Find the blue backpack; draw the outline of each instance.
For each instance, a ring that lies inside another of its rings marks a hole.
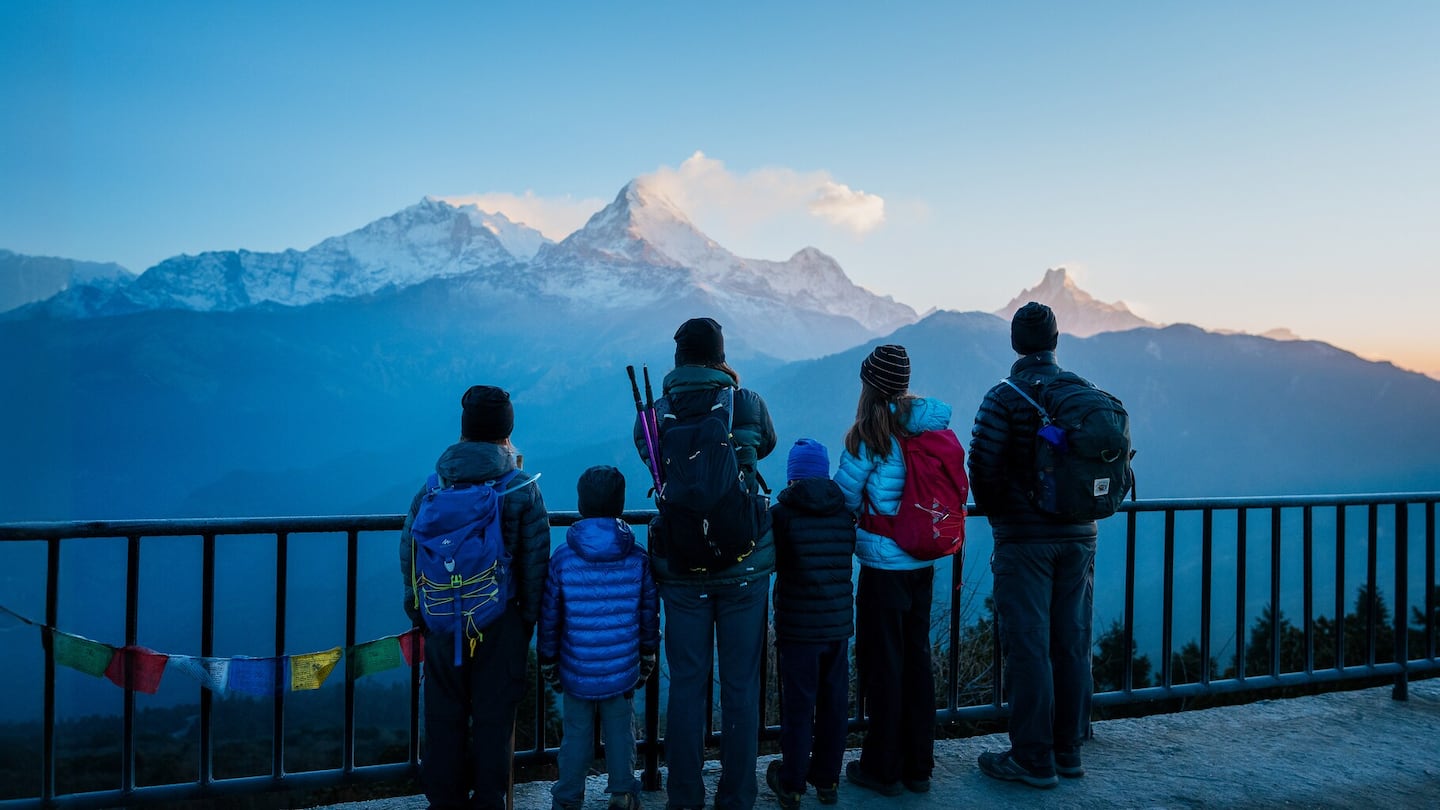
[[[411,528],[413,544],[412,573],[416,604],[429,631],[454,635],[455,666],[462,664],[462,637],[472,657],[485,629],[502,615],[515,590],[510,575],[511,556],[505,546],[501,530],[501,507],[504,496],[534,481],[538,475],[511,486],[520,471],[513,470],[498,479],[481,483],[463,483],[444,487],[437,474],[431,474]]]

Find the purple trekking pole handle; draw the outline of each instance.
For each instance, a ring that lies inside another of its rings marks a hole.
[[[654,473],[656,481],[656,491],[659,492],[664,483],[662,469],[658,456],[661,450],[656,411],[648,365],[642,365],[645,393],[645,403],[652,449],[652,458],[656,458]]]
[[[630,380],[636,408],[642,424],[647,453],[647,468],[651,474],[654,487],[658,493],[660,486],[654,440],[652,436],[651,425],[642,402],[639,385],[633,365],[627,365],[626,370]]]

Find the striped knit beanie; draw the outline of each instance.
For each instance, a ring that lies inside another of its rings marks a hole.
[[[888,398],[893,398],[905,392],[909,388],[910,374],[910,364],[907,352],[903,346],[892,344],[879,345],[861,362],[860,379]]]

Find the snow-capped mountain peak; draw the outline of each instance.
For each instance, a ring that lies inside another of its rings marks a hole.
[[[1060,331],[1080,337],[1085,337],[1101,332],[1118,331],[1158,325],[1133,314],[1123,302],[1107,303],[1099,301],[1077,286],[1065,267],[1049,268],[1038,285],[1023,291],[1008,304],[993,314],[1009,320],[1019,308],[1031,300],[1048,305],[1055,313]]]

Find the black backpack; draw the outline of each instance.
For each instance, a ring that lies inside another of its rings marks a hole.
[[[1073,522],[1102,519],[1115,513],[1135,484],[1130,462],[1135,452],[1131,445],[1128,414],[1120,400],[1072,372],[1063,372],[1042,384],[1034,399],[1009,378],[1002,380],[1038,410],[1041,420],[1034,447],[1035,471],[1029,494],[1033,504],[1042,512]]]
[[[726,387],[713,394],[709,391],[687,392],[668,396],[657,414],[662,486],[655,496],[659,515],[651,524],[650,545],[653,553],[666,558],[673,570],[695,573],[718,572],[743,560],[755,550],[756,542],[769,527],[768,498],[751,492],[738,463],[731,434],[735,389]]]

